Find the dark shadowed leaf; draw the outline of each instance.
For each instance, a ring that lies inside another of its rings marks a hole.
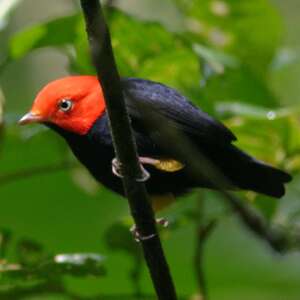
[[[17,244],[16,251],[18,261],[21,265],[30,267],[34,266],[38,264],[44,259],[46,258],[45,255],[44,249],[43,249],[42,245],[34,241],[26,239],[21,239]]]
[[[11,240],[12,235],[10,230],[3,228],[4,229],[0,229],[0,260],[5,258],[6,256],[8,247]]]
[[[129,229],[130,229],[127,223],[123,221],[118,221],[111,225],[107,230],[104,235],[105,241],[107,245],[111,250],[116,251],[123,251],[128,252],[126,253],[135,257],[140,257],[141,256],[141,252],[139,244],[135,241],[133,235],[130,231]]]

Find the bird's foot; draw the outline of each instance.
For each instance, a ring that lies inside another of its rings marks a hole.
[[[116,176],[120,178],[123,178],[123,175],[120,173],[122,173],[121,168],[122,170],[122,166],[120,162],[117,158],[114,158],[112,161],[112,173]]]
[[[122,165],[118,159],[116,158],[115,157],[112,161],[112,171],[114,175],[120,178],[123,178],[122,171]],[[140,178],[136,178],[136,181],[139,182],[146,182],[150,177],[150,173],[144,168],[142,164],[143,164],[143,158],[139,158],[139,160],[141,164],[140,166],[141,166],[142,175]]]
[[[136,242],[140,242],[149,240],[156,236],[156,234],[151,234],[147,236],[144,236],[140,234],[136,226],[137,225],[133,225],[130,229],[130,231],[132,234]]]
[[[130,232],[134,235],[133,236],[136,242],[139,242],[149,240],[156,236],[156,234],[151,234],[147,236],[142,236],[139,232],[135,224],[130,228]],[[169,223],[170,222],[166,219],[162,218],[158,218],[157,220],[156,218],[156,224],[160,225],[165,228],[168,227]]]
[[[164,228],[167,228],[169,225],[169,221],[167,219],[163,218],[157,218],[156,220],[156,224],[160,225]]]

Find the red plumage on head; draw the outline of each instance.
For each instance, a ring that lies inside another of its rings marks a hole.
[[[39,116],[39,121],[41,122],[52,123],[65,130],[73,132],[80,135],[86,134],[92,126],[95,121],[105,112],[105,103],[103,93],[99,83],[95,76],[70,76],[53,81],[46,85],[38,94],[35,99],[31,110],[31,114]],[[64,100],[71,100],[72,106],[69,111],[62,111],[60,108],[60,103]]]

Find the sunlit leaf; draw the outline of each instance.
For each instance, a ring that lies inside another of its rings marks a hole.
[[[197,56],[187,49],[175,49],[172,51],[167,52],[169,53],[162,54],[145,62],[142,67],[139,75],[144,78],[150,78],[155,81],[161,82],[178,89],[185,95],[195,99],[199,99],[200,95],[200,80],[201,78]]]
[[[54,257],[54,259],[55,263],[63,265],[64,265],[85,266],[89,264],[93,265],[97,265],[100,264],[101,266],[104,260],[104,257],[98,254],[92,253],[77,253],[75,254],[59,254]]]
[[[253,105],[244,103],[236,102],[218,102],[216,105],[216,109],[219,114],[223,116],[236,116],[252,118],[256,118],[264,120],[269,120],[271,121],[276,119],[289,117],[300,113],[300,107],[289,107],[273,110],[266,107],[258,106]]]
[[[53,258],[40,263],[41,264],[29,267],[25,267],[21,264],[10,264],[6,262],[0,263],[0,283],[5,284],[15,285],[19,283],[25,284],[27,282],[33,282],[46,281],[52,278],[59,279],[59,276],[70,275],[78,277],[89,276],[91,275],[96,276],[101,276],[105,274],[105,270],[103,266],[103,258],[96,254],[85,254],[61,254],[57,255]]]
[[[144,62],[148,61],[161,55],[172,52],[177,49],[182,49],[184,46],[180,39],[176,39],[173,34],[169,32],[162,26],[156,23],[143,22],[135,19],[116,10],[110,17],[109,22],[112,35],[112,41],[120,71],[124,74],[130,75],[137,71],[142,67]]]
[[[2,30],[6,25],[10,14],[14,9],[22,0],[1,0],[0,3],[0,30]]]

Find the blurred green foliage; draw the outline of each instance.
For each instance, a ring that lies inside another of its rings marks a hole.
[[[106,7],[106,13],[119,70],[123,76],[134,76],[156,80],[175,87],[203,109],[226,123],[238,137],[238,145],[257,157],[288,170],[294,175],[294,181],[288,187],[287,195],[279,201],[247,193],[241,194],[266,220],[272,227],[280,228],[291,239],[292,251],[282,257],[274,256],[264,242],[258,239],[236,219],[220,198],[208,190],[204,194],[204,208],[200,215],[198,193],[189,195],[164,212],[171,221],[170,227],[162,232],[163,242],[179,294],[185,299],[197,299],[198,290],[194,262],[198,227],[216,220],[218,226],[205,244],[204,266],[210,299],[258,299],[287,300],[300,299],[300,266],[297,242],[300,220],[299,184],[300,156],[300,140],[299,105],[296,98],[286,100],[288,93],[282,82],[288,82],[296,72],[294,68],[299,60],[299,47],[288,38],[300,20],[285,28],[285,21],[293,12],[292,0],[282,3],[278,0],[281,10],[273,2],[266,0],[237,1],[229,0],[180,0],[148,1],[123,0],[113,2],[115,7]],[[70,1],[66,1],[70,7],[65,12],[53,15],[49,18],[41,17],[55,6],[60,7],[61,3],[41,1],[41,6],[33,7],[26,1],[11,1],[1,0],[0,4],[1,12],[0,87],[5,95],[0,94],[0,191],[1,195],[0,226],[10,229],[0,231],[0,299],[144,299],[151,299],[153,292],[139,248],[129,233],[130,224],[126,202],[97,184],[74,160],[63,141],[48,130],[38,127],[24,129],[16,127],[16,120],[30,104],[37,88],[48,80],[66,73],[93,74],[94,70],[91,64],[81,11]],[[39,16],[39,23],[22,24],[20,15],[24,10],[29,17]],[[297,95],[299,80],[293,78],[294,85],[289,85],[293,95]],[[102,263],[102,258],[89,253],[100,253],[107,258]],[[36,64],[32,58],[44,54]],[[58,257],[57,253],[76,253]],[[51,68],[53,64],[57,66],[56,74]],[[204,219],[199,225],[199,216]]]

